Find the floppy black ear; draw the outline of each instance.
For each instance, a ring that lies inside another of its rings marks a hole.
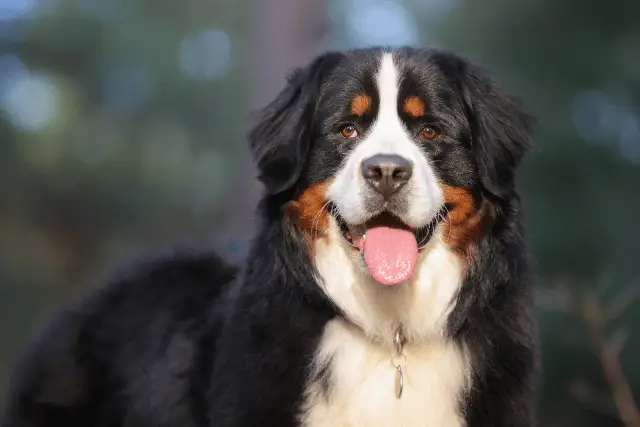
[[[258,178],[265,186],[267,195],[274,195],[290,189],[298,179],[307,157],[315,119],[315,113],[322,83],[329,73],[343,56],[339,53],[329,52],[318,57],[305,67],[294,71],[288,79],[286,86],[269,105],[262,110],[258,122],[251,131],[249,137],[250,149],[258,170]]]
[[[464,83],[465,100],[468,106],[471,125],[472,144],[476,154],[476,158],[482,184],[487,191],[500,198],[507,197],[514,189],[514,173],[522,158],[531,145],[531,135],[532,119],[524,110],[519,100],[506,94],[493,83],[482,69],[472,64],[467,64]]]

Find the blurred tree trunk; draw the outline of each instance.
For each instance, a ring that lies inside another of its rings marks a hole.
[[[254,13],[254,29],[250,63],[252,71],[251,80],[254,84],[252,91],[252,108],[261,107],[271,100],[283,87],[286,75],[295,67],[303,65],[315,56],[320,41],[325,35],[327,31],[327,18],[328,0],[307,0],[303,2],[296,0],[261,0],[256,2]]]
[[[286,77],[295,67],[305,65],[317,52],[319,43],[327,31],[327,14],[328,0],[257,0],[252,8],[252,25],[251,44],[247,50],[249,70],[248,76],[250,84],[250,117],[253,118],[253,113],[274,98],[284,85]],[[256,172],[247,148],[247,143],[243,141],[241,153],[242,157],[241,166],[234,181],[236,183],[230,194],[229,206],[232,208],[228,218],[228,224],[224,234],[232,238],[244,248],[255,230],[254,210],[262,189],[256,178]]]

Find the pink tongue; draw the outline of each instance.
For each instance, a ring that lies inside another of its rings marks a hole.
[[[418,251],[417,242],[413,233],[405,230],[397,229],[386,227],[375,227],[367,230],[364,242],[364,257],[372,276],[377,282],[388,285],[394,285],[405,281],[409,279],[413,273],[418,255]]]

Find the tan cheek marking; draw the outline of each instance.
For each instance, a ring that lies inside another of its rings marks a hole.
[[[466,189],[459,187],[445,185],[441,185],[444,195],[445,200],[449,207],[446,219],[443,221],[444,231],[444,238],[447,245],[457,253],[461,255],[468,255],[474,247],[474,243],[478,239],[483,226],[483,220],[487,215],[486,205],[482,204],[479,208],[475,206],[474,200],[472,194]]]
[[[371,97],[365,94],[359,94],[354,97],[351,103],[351,113],[357,116],[361,117],[370,111],[371,107]]]
[[[416,96],[410,96],[405,99],[403,106],[404,111],[410,116],[415,118],[424,116],[426,110],[424,102],[420,98]]]
[[[310,251],[313,251],[314,245],[314,241],[319,238],[325,238],[328,234],[330,209],[328,204],[326,195],[330,182],[326,181],[311,186],[302,192],[302,194],[295,200],[289,202],[284,206],[285,212],[289,219],[293,222],[300,228],[309,246]]]

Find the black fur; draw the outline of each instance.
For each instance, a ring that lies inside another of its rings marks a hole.
[[[250,135],[250,147],[267,192],[256,210],[261,223],[247,259],[235,268],[215,254],[181,252],[140,265],[61,311],[28,349],[16,368],[1,427],[90,426],[295,426],[309,366],[326,322],[342,314],[325,296],[315,280],[303,234],[283,211],[283,206],[311,184],[328,179],[335,172],[351,146],[337,141],[335,131],[348,119],[366,133],[371,117],[348,117],[348,97],[373,85],[370,75],[380,49],[325,54],[292,75],[286,88],[266,109]],[[476,199],[490,204],[492,224],[478,242],[454,311],[448,319],[448,335],[469,347],[475,377],[471,391],[460,401],[469,427],[534,426],[533,384],[537,363],[536,327],[532,311],[532,293],[523,238],[520,201],[514,185],[514,172],[529,143],[529,119],[516,101],[499,91],[479,69],[451,53],[400,48],[395,55],[406,77],[400,91],[420,93],[429,100],[431,120],[446,136],[442,142],[425,146],[444,182],[469,189]],[[318,374],[326,394],[331,392],[331,379],[329,369]]]
[[[296,70],[288,79],[288,86],[264,110],[258,123],[251,132],[250,139],[251,152],[259,171],[259,177],[269,195],[277,194],[290,188],[299,178],[307,156],[311,138],[321,84],[342,56],[338,53],[329,52],[316,59],[304,69]]]

